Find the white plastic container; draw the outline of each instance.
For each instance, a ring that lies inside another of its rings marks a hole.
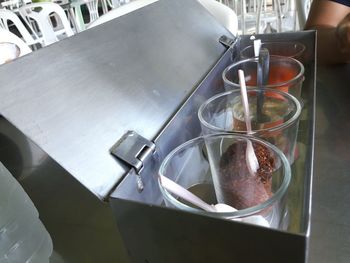
[[[35,263],[48,262],[53,249],[51,237],[40,220],[38,212],[33,203],[22,187],[4,166],[0,163],[0,263]]]

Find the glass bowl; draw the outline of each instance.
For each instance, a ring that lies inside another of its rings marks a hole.
[[[262,216],[268,223],[270,227],[280,229],[285,227],[287,211],[285,199],[291,176],[290,166],[284,154],[275,146],[258,138],[243,135],[221,134],[213,134],[195,138],[179,146],[167,155],[160,166],[159,175],[164,176],[174,181],[178,184],[187,189],[209,204],[223,203],[235,207],[238,211],[230,212],[207,212],[192,205],[172,194],[163,187],[159,176],[157,180],[167,206],[195,213],[239,221],[254,215]],[[257,154],[261,154],[261,160],[258,156],[261,171],[254,177],[248,174],[244,157],[247,140],[251,140]]]

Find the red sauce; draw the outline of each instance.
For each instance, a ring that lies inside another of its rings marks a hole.
[[[270,65],[270,70],[268,82],[268,85],[277,85],[275,84],[286,82],[296,77],[298,73],[297,70],[293,69],[287,69],[280,66],[274,65]],[[256,74],[254,74],[250,76],[251,78],[245,83],[249,86],[255,86],[257,85]],[[277,89],[286,92],[288,92],[289,88],[289,86],[282,86],[280,87],[275,88]]]

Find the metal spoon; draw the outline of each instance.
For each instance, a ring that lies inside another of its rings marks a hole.
[[[248,100],[246,87],[244,73],[242,70],[238,70],[239,79],[240,83],[242,101],[244,113],[245,123],[246,121],[247,132],[248,134],[252,134],[251,122],[250,117]],[[258,159],[257,158],[251,141],[248,138],[247,142],[246,155],[246,160],[248,169],[250,173],[250,174],[255,175],[259,167]]]
[[[263,113],[264,97],[264,91],[260,89],[262,89],[268,83],[270,58],[268,49],[264,48],[261,48],[259,52],[258,62],[257,73],[257,87],[261,90],[258,92],[257,99],[257,121],[258,123],[262,123],[269,122],[270,118],[265,114]]]
[[[259,52],[259,64],[261,65],[262,69],[262,86],[263,86],[267,85],[268,81],[269,73],[270,55],[268,49],[266,48],[261,48]]]

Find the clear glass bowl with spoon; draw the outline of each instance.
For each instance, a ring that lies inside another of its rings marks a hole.
[[[258,137],[271,143],[278,147],[284,153],[292,165],[296,157],[295,153],[296,151],[299,122],[302,107],[299,101],[293,96],[287,93],[277,90],[271,89],[255,89],[247,89],[250,118],[252,127],[251,131],[251,135]],[[225,133],[240,134],[246,134],[248,133],[245,121],[240,89],[226,92],[220,93],[210,98],[201,105],[198,111],[198,115],[201,125],[203,134]],[[259,101],[263,102],[259,111]],[[262,100],[259,98],[263,96]]]
[[[228,219],[242,219],[253,216],[262,216],[268,223],[271,228],[281,229],[286,227],[287,218],[286,195],[290,180],[291,173],[288,161],[282,152],[273,145],[260,139],[244,135],[220,134],[214,134],[198,137],[179,146],[169,153],[160,166],[158,181],[166,206],[206,215]],[[163,175],[191,192],[210,205],[225,204],[238,210],[229,212],[206,211],[167,190],[162,184]],[[253,146],[257,153],[260,167],[256,175],[251,175],[248,170],[245,155],[248,139],[252,142]]]
[[[289,93],[300,100],[301,97],[302,85],[304,78],[304,67],[302,63],[292,58],[272,55],[269,58],[269,73],[267,79],[266,84],[261,86],[264,88],[268,88],[275,89]],[[248,59],[238,61],[226,67],[222,74],[225,90],[232,90],[240,88],[239,83],[238,71],[242,70],[244,71],[246,83],[248,90],[254,88],[258,87],[257,78],[257,74],[259,63],[259,58],[250,58]]]

